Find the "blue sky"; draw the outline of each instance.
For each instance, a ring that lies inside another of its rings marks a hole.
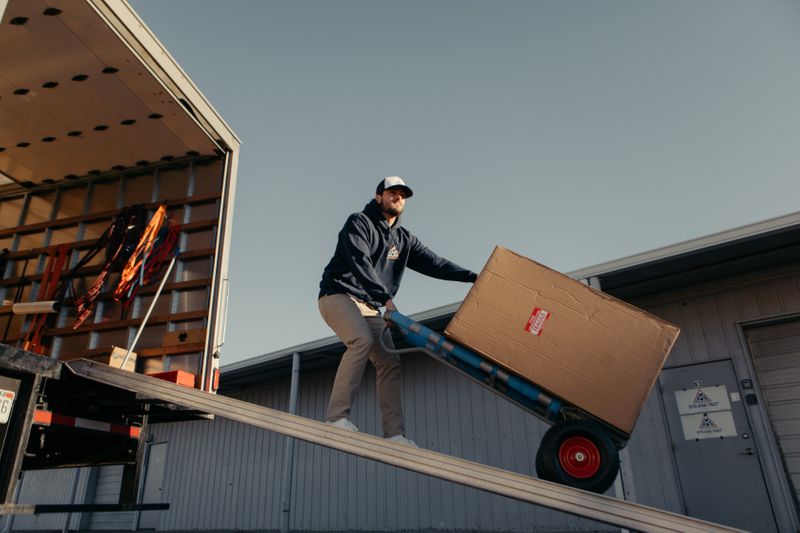
[[[416,192],[407,204],[403,223],[435,252],[478,272],[496,244],[503,245],[564,273],[798,210],[800,157],[800,3],[793,1],[695,0],[423,1],[327,0],[295,1],[131,0],[131,4],[243,141],[233,228],[229,321],[223,365],[331,335],[315,307],[318,283],[346,216],[364,207],[381,176],[401,175]],[[457,302],[465,295],[469,285],[434,280],[409,272],[395,302],[407,314]]]

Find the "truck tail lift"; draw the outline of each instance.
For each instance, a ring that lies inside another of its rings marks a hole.
[[[323,423],[235,399],[214,395],[151,377],[128,372],[90,360],[75,360],[61,364],[61,378],[128,391],[141,400],[164,405],[179,405],[186,409],[203,412],[409,470],[527,502],[637,531],[685,531],[724,532],[737,530],[692,518],[487,466],[435,452],[390,442],[378,437],[339,429]],[[13,505],[0,505],[0,513],[32,512]],[[25,416],[29,425],[35,414],[29,409]]]

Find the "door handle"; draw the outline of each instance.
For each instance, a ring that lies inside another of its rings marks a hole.
[[[754,451],[753,449],[748,447],[749,448],[746,448],[744,452],[740,452],[741,455],[747,455],[751,456],[754,455]]]

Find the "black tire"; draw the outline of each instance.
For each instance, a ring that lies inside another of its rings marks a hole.
[[[598,493],[603,493],[613,484],[619,469],[619,454],[616,446],[606,430],[597,422],[586,420],[574,420],[557,423],[548,430],[543,437],[536,455],[536,468],[539,478]]]

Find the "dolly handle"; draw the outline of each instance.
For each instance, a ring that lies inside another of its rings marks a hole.
[[[387,353],[400,355],[405,354],[412,353],[423,352],[436,358],[436,354],[430,350],[426,348],[413,347],[409,348],[394,348],[387,346],[384,340],[384,334],[392,329],[388,324],[384,328],[380,336],[379,341],[382,347]]]
[[[407,333],[407,330],[402,326],[393,320],[394,317],[409,320],[397,311],[390,311],[388,310],[384,313],[383,318],[387,323],[381,333],[379,340],[381,346],[387,353],[399,355],[405,354],[422,352],[434,357],[437,357],[434,351],[427,348],[422,347],[400,348],[400,349],[387,346],[384,340],[384,334],[389,331],[394,327],[398,328]]]

